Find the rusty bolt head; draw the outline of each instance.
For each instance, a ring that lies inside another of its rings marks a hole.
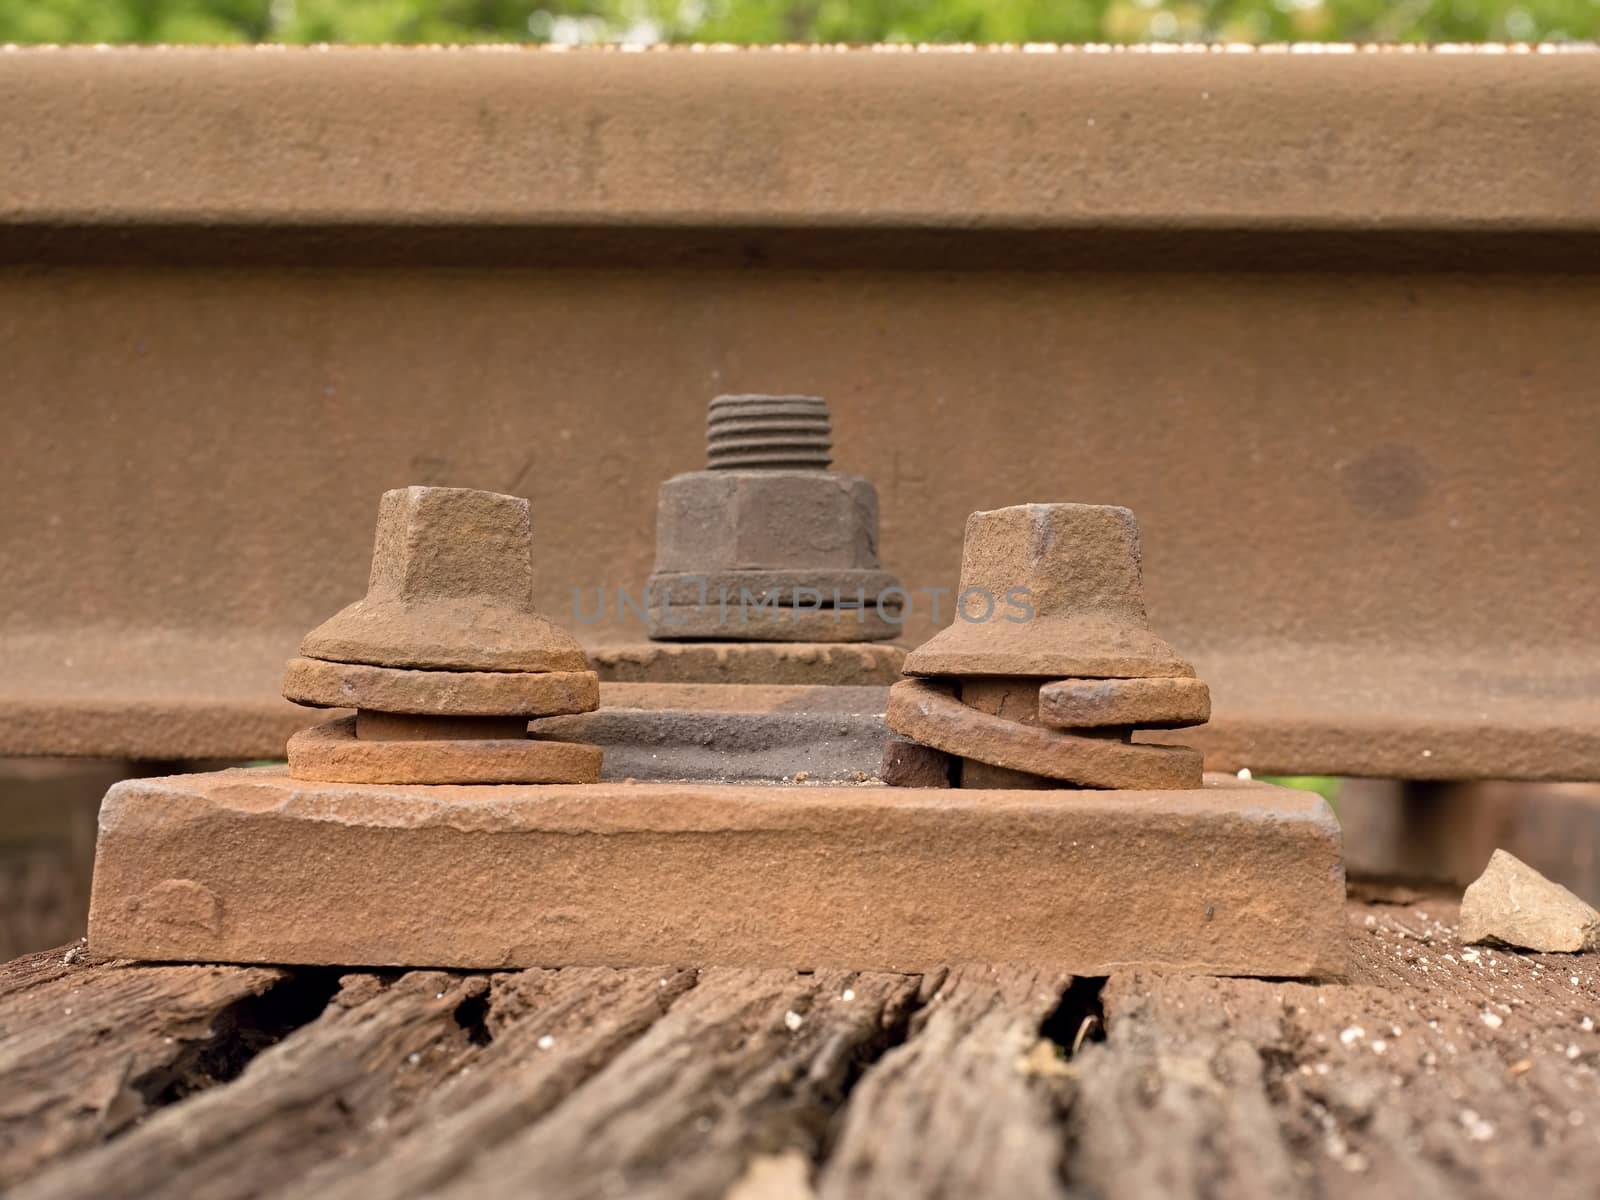
[[[1149,628],[1143,601],[1139,528],[1134,513],[1123,507],[1071,504],[1029,504],[971,514],[966,527],[956,621],[906,657],[905,671],[911,675],[1091,677],[1193,676],[1193,668]]]
[[[526,499],[468,489],[413,487],[386,492],[381,501],[368,594],[308,634],[300,646],[304,657],[398,668],[483,671],[581,671],[587,669],[586,655],[573,637],[534,609],[530,507]]]
[[[373,601],[465,598],[517,608],[531,606],[533,583],[530,504],[526,499],[467,489],[415,486],[386,492],[381,499],[367,599]]]

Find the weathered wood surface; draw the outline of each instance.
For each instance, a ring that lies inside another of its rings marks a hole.
[[[510,1196],[730,1197],[734,1200],[831,1200],[842,1197],[1316,1197],[1352,1193],[1408,1197],[1592,1197],[1600,1171],[1600,958],[1463,949],[1454,938],[1455,905],[1441,901],[1351,905],[1349,981],[1325,985],[1119,973],[1100,987],[1023,967],[962,967],[924,977],[826,972],[567,969],[502,974],[327,972],[93,963],[74,952],[31,956],[0,968],[0,1190],[19,1197]]]
[[[837,1144],[824,1162],[817,1191],[825,1198],[930,1196],[969,1197],[990,1194],[1016,1200],[1054,1196],[1064,1150],[1049,1084],[1061,1082],[1067,1072],[1054,1044],[1041,1039],[1041,1027],[1059,1005],[1072,980],[1021,967],[965,968],[953,970],[916,1017],[911,1038],[888,1052],[861,1081],[845,1111]]]
[[[270,969],[178,966],[131,969],[75,962],[76,951],[29,955],[0,968],[0,1192],[41,1166],[115,1137],[151,1108],[228,1077],[272,1032],[272,1023],[252,1014],[252,1002],[287,981],[284,973]]]
[[[256,1058],[232,1086],[220,1087],[152,1115],[135,1130],[77,1158],[39,1181],[30,1194],[45,1196],[145,1197],[162,1193],[198,1198],[235,1195],[243,1179],[260,1176],[255,1186],[267,1190],[345,1152],[461,1068],[471,1038],[456,1014],[487,990],[486,978],[413,971],[386,987],[375,975],[348,975],[325,1013]]]

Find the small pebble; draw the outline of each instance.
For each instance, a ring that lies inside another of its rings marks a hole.
[[[1486,1141],[1491,1139],[1495,1132],[1493,1124],[1483,1118],[1473,1110],[1465,1109],[1459,1115],[1460,1121],[1466,1131],[1469,1138],[1475,1141]]]

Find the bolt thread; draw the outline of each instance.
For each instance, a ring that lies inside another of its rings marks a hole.
[[[707,423],[707,466],[711,470],[739,469],[827,470],[831,463],[831,423],[826,402],[822,397],[796,396],[742,395],[717,397],[710,402]]]

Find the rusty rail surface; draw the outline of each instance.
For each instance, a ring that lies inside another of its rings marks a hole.
[[[150,757],[277,756],[298,719],[276,690],[302,629],[362,592],[374,498],[387,487],[433,482],[526,494],[534,501],[541,609],[570,614],[573,586],[639,589],[650,570],[656,484],[699,463],[705,400],[719,391],[800,391],[829,397],[840,466],[878,482],[884,563],[914,589],[954,585],[966,513],[1034,499],[1129,504],[1142,519],[1150,617],[1213,686],[1214,723],[1183,738],[1206,748],[1209,766],[1432,778],[1600,778],[1600,418],[1600,54],[683,51],[639,53],[476,50],[75,50],[0,50],[0,473],[0,753]],[[583,629],[594,643],[644,636],[611,618]],[[936,628],[924,604],[905,627],[909,644]]]

